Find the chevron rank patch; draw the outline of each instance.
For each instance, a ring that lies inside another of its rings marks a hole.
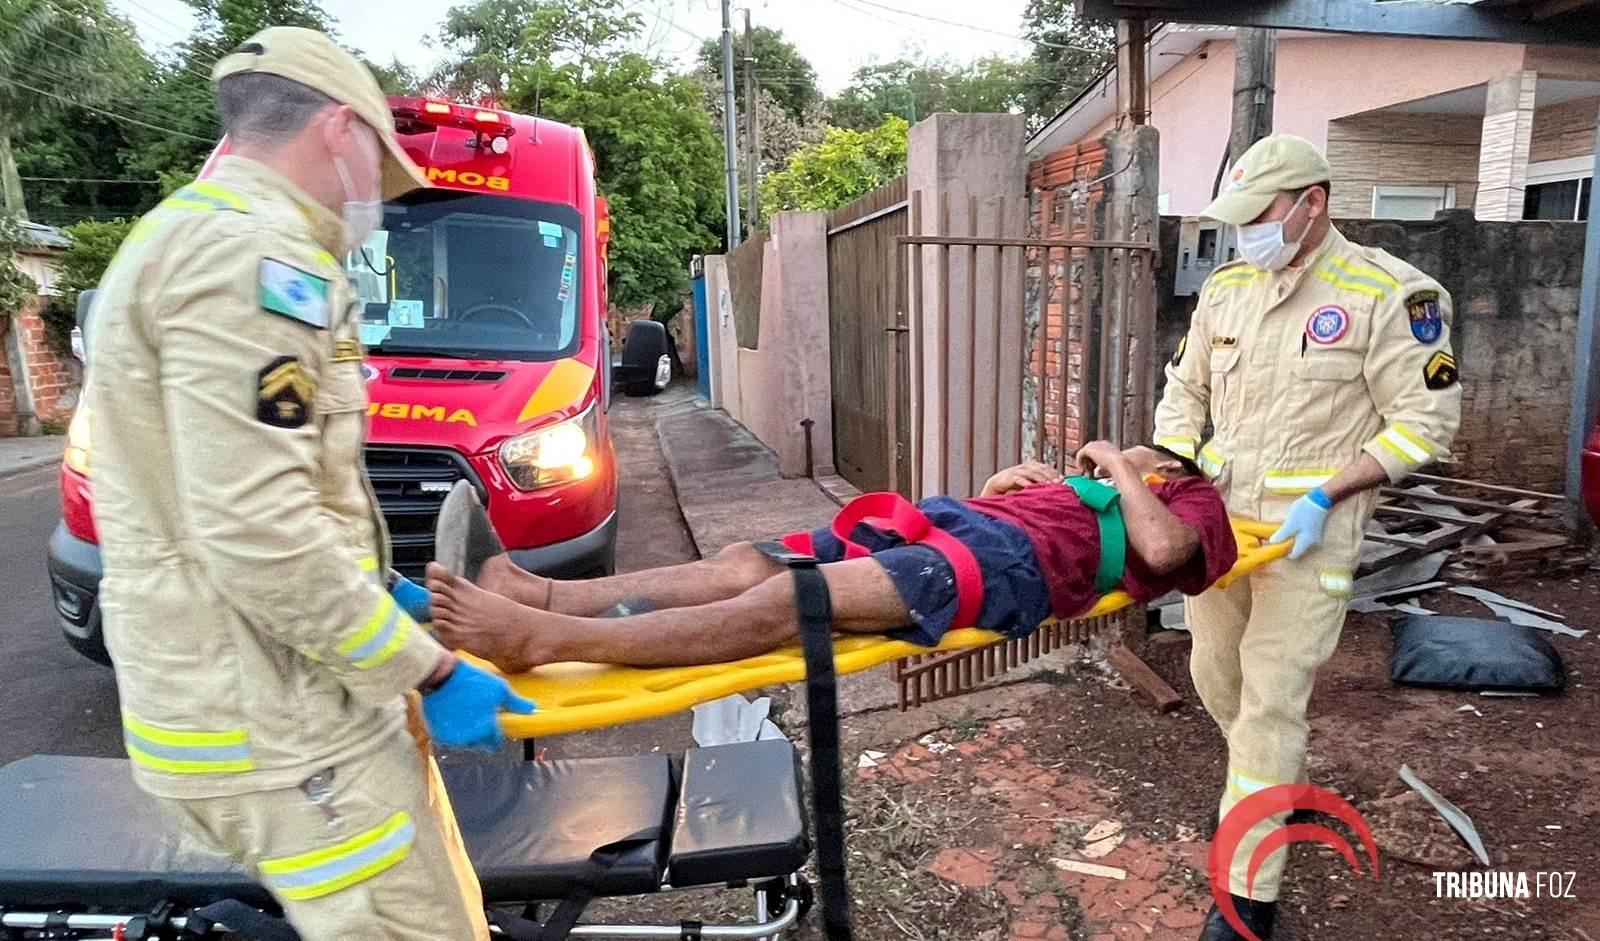
[[[260,421],[271,426],[290,429],[304,426],[311,417],[311,405],[315,392],[315,383],[295,356],[279,356],[272,361],[258,373],[257,416]]]
[[[336,341],[333,348],[332,362],[336,363],[349,362],[358,362],[362,360],[362,349],[360,344],[356,339],[346,337]]]
[[[1444,349],[1434,353],[1424,366],[1424,377],[1426,387],[1431,390],[1442,390],[1454,385],[1459,379],[1458,367],[1454,355]]]
[[[260,303],[264,310],[301,322],[318,329],[327,329],[330,321],[329,281],[277,260],[265,257],[259,265]]]

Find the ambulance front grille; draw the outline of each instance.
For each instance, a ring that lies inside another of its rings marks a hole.
[[[463,456],[450,449],[373,446],[365,449],[366,467],[389,531],[394,569],[414,581],[422,578],[426,564],[434,558],[434,532],[440,504],[457,480],[470,480],[487,506],[488,493]]]

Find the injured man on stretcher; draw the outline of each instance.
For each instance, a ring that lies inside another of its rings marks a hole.
[[[981,626],[1014,637],[1027,635],[1051,614],[1068,619],[1091,608],[1101,594],[1119,588],[1143,603],[1175,590],[1199,594],[1235,565],[1238,548],[1223,501],[1195,464],[1165,449],[1143,446],[1121,450],[1107,442],[1092,442],[1078,453],[1079,470],[1097,481],[1066,480],[1049,464],[1027,463],[998,472],[974,499],[933,496],[916,505],[929,522],[968,549],[981,579],[981,602],[972,623],[956,623],[961,604],[957,572],[943,551],[864,522],[848,533],[854,552],[827,527],[786,542],[809,546],[828,585],[838,632],[886,634],[933,647],[950,628]],[[433,625],[441,642],[489,660],[508,674],[551,662],[580,661],[638,666],[670,666],[725,662],[759,655],[797,639],[800,624],[783,544],[737,543],[701,561],[590,580],[555,580],[525,572],[503,553],[484,560],[472,581],[436,562],[427,569]]]

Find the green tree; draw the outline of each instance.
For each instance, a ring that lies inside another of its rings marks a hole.
[[[761,189],[763,216],[784,210],[830,210],[846,204],[905,173],[909,122],[891,114],[876,128],[865,131],[834,127],[827,129],[821,142],[798,150],[784,169],[766,176]]]
[[[820,142],[826,125],[820,103],[813,103],[803,120],[797,120],[764,88],[760,88],[756,113],[759,147],[758,167],[763,174],[782,168],[793,154],[802,147]],[[724,100],[719,79],[700,71],[693,78],[700,86],[711,126],[720,146],[722,136]],[[739,113],[741,128],[736,145],[741,175],[747,166],[746,139],[741,127],[747,117],[742,108]],[[747,181],[741,180],[742,187],[747,186]]]
[[[419,93],[423,86],[423,79],[414,69],[395,56],[387,66],[368,61],[367,64],[384,92],[391,95],[414,95]]]
[[[39,129],[66,116],[75,121],[85,114],[73,104],[106,107],[128,96],[145,62],[127,22],[109,13],[104,0],[86,0],[73,6],[41,0],[8,0],[0,6],[0,192],[5,210],[21,218],[27,218],[25,199],[12,140],[30,128]]]
[[[16,262],[18,252],[23,245],[25,237],[17,217],[0,210],[0,317],[6,317],[16,313],[34,294],[36,287],[31,278],[21,271]]]
[[[55,257],[55,262],[60,275],[55,285],[57,294],[43,312],[50,340],[59,350],[66,351],[70,345],[70,332],[76,321],[77,297],[84,291],[94,288],[136,220],[117,219],[108,221],[87,221],[64,228],[72,243]]]
[[[770,94],[792,120],[805,124],[813,110],[823,100],[813,65],[778,29],[756,26],[751,30],[756,72],[762,90]],[[719,89],[722,61],[720,36],[703,41],[698,54],[701,70],[716,79]],[[740,115],[744,113],[744,84],[742,78],[744,50],[742,33],[736,33],[734,38],[735,94]]]
[[[653,304],[662,320],[675,313],[687,288],[687,264],[690,254],[714,249],[722,221],[720,147],[709,123],[700,87],[691,77],[667,75],[662,63],[626,48],[641,32],[637,15],[614,15],[609,4],[597,0],[537,3],[523,36],[523,63],[512,70],[506,104],[520,111],[532,111],[536,96],[542,116],[583,128],[595,156],[597,184],[608,200],[612,219],[609,276],[610,301],[620,307]]]
[[[581,66],[621,49],[622,42],[637,34],[641,21],[636,13],[613,13],[615,5],[601,0],[482,0],[448,10],[441,31],[447,57],[424,82],[430,91],[462,101],[496,105],[504,103],[514,75],[522,73],[533,82],[536,95],[546,68],[564,64]]]
[[[1091,84],[1112,64],[1115,56],[1115,33],[1111,25],[1080,19],[1076,13],[1076,0],[1029,0],[1023,16],[1023,34],[1035,44],[1031,59],[1033,70],[1025,105],[1031,130],[1042,127]]]
[[[989,56],[961,66],[947,59],[919,61],[903,58],[857,68],[850,85],[827,104],[830,122],[838,126],[859,129],[875,127],[890,113],[914,122],[938,112],[1015,112],[1023,110],[1033,78],[1033,65],[1028,61]]]

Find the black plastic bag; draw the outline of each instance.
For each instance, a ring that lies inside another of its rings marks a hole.
[[[1390,676],[1394,682],[1409,685],[1475,691],[1487,690],[1555,693],[1564,689],[1565,670],[1558,652],[1538,630],[1496,620],[1412,615],[1390,621],[1394,644],[1390,660]]]

